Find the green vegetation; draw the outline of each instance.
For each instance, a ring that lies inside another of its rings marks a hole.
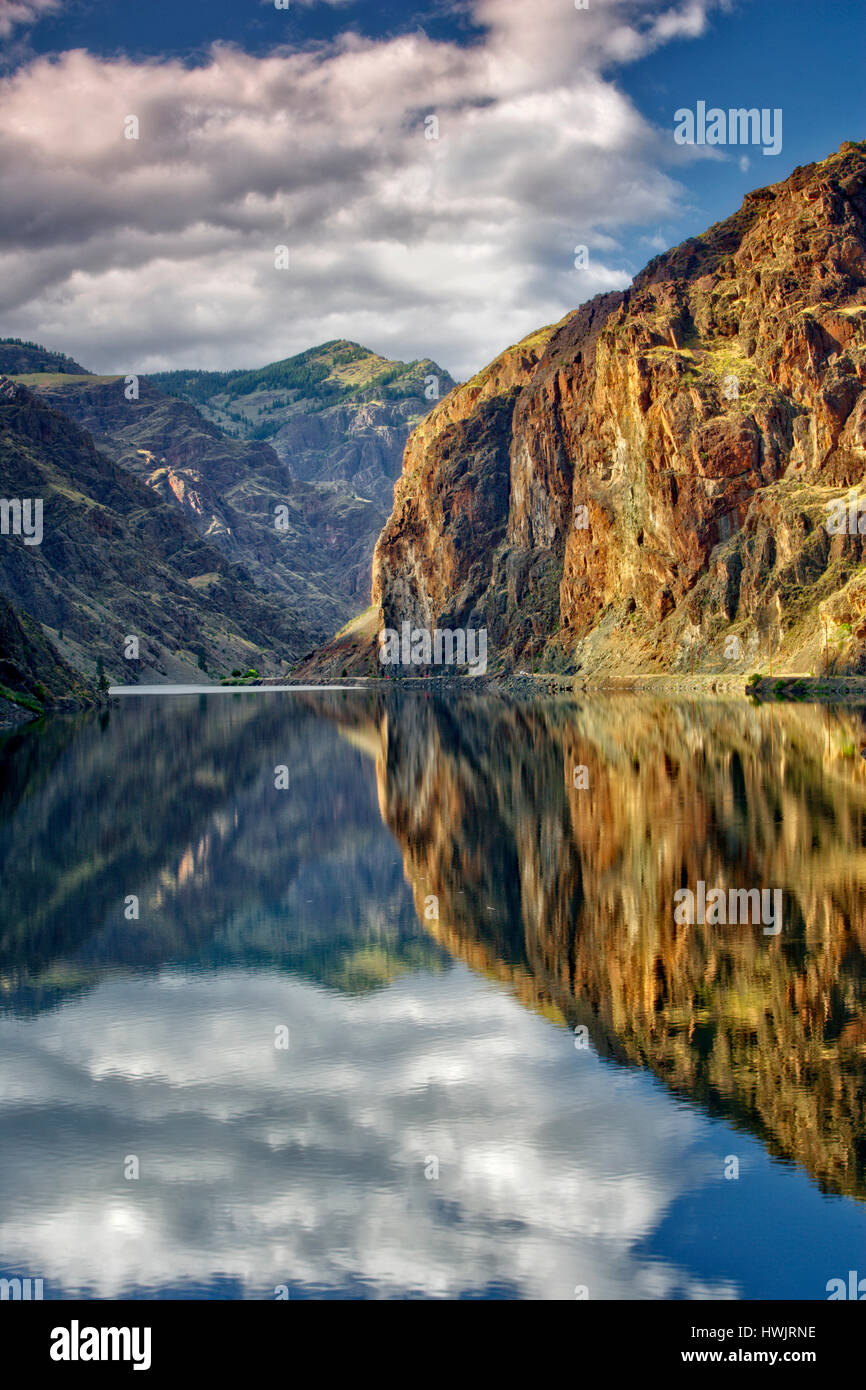
[[[229,372],[179,370],[150,374],[149,380],[167,394],[178,396],[197,405],[213,405],[231,421],[242,426],[247,437],[263,440],[274,435],[283,423],[282,419],[262,420],[262,415],[275,415],[303,401],[307,410],[322,410],[345,401],[400,399],[423,392],[423,378],[430,363],[421,361],[405,362],[388,360],[353,342],[334,340],[258,369]],[[270,392],[283,393],[276,398],[250,402],[257,418],[231,408],[233,403]],[[444,389],[450,388],[450,378],[446,379]]]
[[[229,676],[221,678],[220,685],[244,684],[248,684],[260,678],[258,671],[251,667],[243,674],[239,668],[234,668]]]
[[[25,694],[13,691],[4,685],[0,683],[0,697],[33,713],[40,715],[44,712],[43,707],[37,700]]]
[[[11,376],[27,373],[42,373],[47,371],[62,375],[87,375],[86,369],[64,353],[52,351],[37,343],[12,337],[0,338],[0,373]]]

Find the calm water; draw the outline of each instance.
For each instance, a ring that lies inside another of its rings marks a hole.
[[[640,698],[515,706],[482,698],[447,704],[422,696],[248,694],[127,699],[106,714],[53,720],[8,737],[0,748],[0,1274],[44,1279],[45,1296],[269,1298],[283,1285],[292,1297],[372,1297],[669,1298],[826,1298],[826,1281],[866,1269],[866,1018],[866,712],[658,702]],[[676,925],[673,893],[702,880],[709,886],[783,890],[783,931],[771,937],[758,925]]]

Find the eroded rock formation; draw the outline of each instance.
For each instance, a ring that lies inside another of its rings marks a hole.
[[[783,183],[750,194],[734,216],[650,262],[627,292],[599,296],[559,323],[518,345],[440,403],[410,437],[390,519],[374,555],[373,598],[384,624],[488,626],[493,662],[590,672],[695,669],[751,671],[766,666],[769,650],[791,671],[866,670],[866,605],[860,528],[834,535],[827,529],[828,505],[861,483],[866,457],[866,145],[850,143],[819,164],[798,169]]]

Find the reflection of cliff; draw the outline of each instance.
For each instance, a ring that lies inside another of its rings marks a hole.
[[[864,956],[866,949],[866,766],[859,756],[861,716],[798,708],[755,711],[744,705],[668,705],[632,699],[574,710],[553,705],[522,708],[478,699],[448,707],[428,700],[381,703],[373,713],[380,733],[379,792],[383,815],[400,842],[422,921],[427,894],[438,895],[439,920],[425,923],[442,944],[473,966],[509,979],[525,1003],[588,1024],[601,1051],[650,1067],[673,1089],[757,1131],[774,1153],[800,1161],[826,1189],[866,1195]],[[700,879],[722,887],[778,887],[784,889],[784,929],[777,938],[763,937],[759,927],[674,926],[673,892]],[[588,790],[574,788],[574,765],[588,768]]]
[[[18,1010],[39,1010],[95,983],[108,968],[158,968],[168,961],[217,967],[228,963],[296,971],[340,988],[364,990],[420,965],[434,969],[443,957],[416,922],[392,840],[382,828],[371,780],[356,750],[290,696],[252,696],[150,701],[21,730],[6,741],[0,780],[0,876],[5,887],[0,929],[0,998]],[[126,921],[123,902],[129,893],[140,897],[140,917]],[[289,789],[275,789],[274,768],[289,767]]]
[[[866,1020],[866,773],[861,716],[800,707],[752,710],[748,705],[668,704],[633,698],[573,706],[332,693],[163,701],[18,731],[7,740],[0,784],[0,874],[5,888],[0,933],[0,993],[14,1009],[37,1010],[91,984],[110,967],[156,968],[168,960],[210,966],[234,963],[293,970],[339,987],[367,988],[416,965],[435,969],[442,948],[508,983],[526,1005],[573,1024],[585,1021],[602,1053],[650,1068],[673,1089],[759,1133],[773,1153],[800,1161],[826,1189],[866,1196]],[[672,893],[699,880],[721,887],[778,887],[784,891],[784,932],[772,939],[755,927],[675,927]],[[121,910],[127,892],[141,895],[141,919],[127,923]],[[401,881],[400,857],[382,828],[380,814],[399,844],[416,911]],[[274,789],[274,766],[290,768],[290,791]],[[574,765],[587,767],[588,789],[574,788]],[[376,787],[360,759],[361,751],[376,761]],[[424,912],[430,894],[438,897],[438,921]]]

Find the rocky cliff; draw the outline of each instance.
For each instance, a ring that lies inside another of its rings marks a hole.
[[[125,378],[60,369],[66,360],[37,348],[8,347],[9,359],[28,386],[92,434],[97,446],[183,513],[196,530],[232,562],[243,565],[257,587],[292,604],[309,625],[312,643],[321,642],[350,617],[369,593],[373,547],[391,509],[404,444],[411,428],[430,407],[424,389],[449,391],[453,380],[430,360],[407,364],[389,361],[354,344],[337,342],[251,372],[169,372],[138,380],[130,400]]]
[[[372,595],[381,625],[488,627],[491,663],[603,673],[687,669],[749,671],[766,668],[771,652],[778,669],[866,671],[866,585],[861,568],[863,541],[848,491],[860,484],[866,459],[866,143],[849,143],[821,163],[798,169],[785,182],[750,194],[734,216],[650,262],[628,291],[596,297],[554,327],[510,349],[471,382],[455,390],[428,415],[408,441],[392,514],[376,545]],[[842,499],[856,524],[831,530],[832,504]]]
[[[95,695],[94,686],[63,659],[38,622],[25,613],[17,613],[9,602],[0,594],[0,729],[28,720],[48,706],[78,705],[89,702]]]

